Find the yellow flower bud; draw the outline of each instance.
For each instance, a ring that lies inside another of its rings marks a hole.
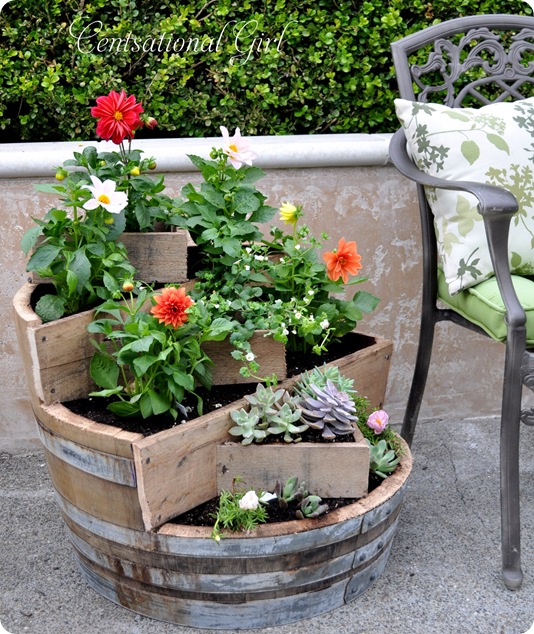
[[[138,176],[140,175],[140,171],[139,167],[135,166],[130,170],[130,174],[133,176]]]
[[[157,163],[155,161],[151,161],[148,165],[148,169],[153,170],[155,170],[157,166]]]
[[[114,218],[110,215],[104,219],[104,223],[107,225],[112,225],[114,221]]]
[[[287,224],[296,225],[298,218],[300,217],[302,208],[300,206],[296,207],[292,204],[288,202],[284,202],[281,206],[279,210],[281,219]]]
[[[134,285],[132,281],[125,281],[122,286],[122,290],[126,292],[130,292],[134,290]]]
[[[55,175],[56,180],[61,181],[62,181],[65,179],[66,175],[65,171],[61,169],[57,171]]]

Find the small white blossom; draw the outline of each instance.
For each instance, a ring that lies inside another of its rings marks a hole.
[[[246,247],[245,250],[249,255],[252,251],[251,247]]]
[[[263,492],[261,496],[259,497],[259,501],[263,503],[267,503],[277,498],[277,494],[268,492]]]
[[[128,205],[128,198],[126,193],[116,191],[116,182],[109,180],[101,181],[97,176],[90,175],[93,185],[85,185],[81,188],[90,190],[93,197],[88,200],[83,206],[85,210],[94,210],[100,206],[110,213],[114,214],[118,214]]]
[[[250,271],[250,266],[248,265],[246,265],[245,268],[246,271]]]
[[[250,362],[254,361],[255,357],[255,354],[252,352],[250,352],[246,354],[245,359]]]
[[[309,290],[308,291],[308,295],[312,296],[314,295],[314,291],[311,289]]]
[[[319,323],[322,329],[327,329],[329,326],[330,325],[328,320],[326,319],[325,319]]]
[[[295,250],[299,250],[301,249],[301,245],[299,244],[295,245]]]
[[[239,501],[239,507],[243,510],[256,510],[259,505],[259,499],[255,491],[251,490],[246,493]]]
[[[294,314],[296,319],[301,319],[302,315],[299,311],[295,311]]]
[[[285,329],[282,332],[282,334],[287,336],[289,333],[288,329],[287,328],[283,328]]]

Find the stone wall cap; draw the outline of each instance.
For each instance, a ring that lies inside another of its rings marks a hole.
[[[265,169],[376,166],[387,164],[389,144],[392,134],[344,134],[247,137],[258,157],[254,164]],[[0,179],[47,177],[53,175],[56,167],[62,164],[64,160],[70,159],[75,151],[81,152],[87,146],[95,146],[100,151],[114,151],[118,147],[111,142],[99,141],[74,142],[9,143],[0,145]],[[136,139],[132,148],[142,150],[145,157],[155,157],[157,162],[157,172],[169,173],[197,171],[186,155],[194,154],[208,159],[212,147],[221,147],[221,137],[147,140],[149,139]]]

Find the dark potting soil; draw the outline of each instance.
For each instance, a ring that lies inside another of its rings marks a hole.
[[[94,421],[122,428],[126,431],[138,433],[148,436],[182,424],[197,417],[197,398],[189,394],[182,403],[188,413],[187,419],[179,416],[176,422],[169,414],[144,419],[140,417],[119,417],[106,409],[111,400],[100,397],[91,397],[65,402],[64,405],[73,412]],[[331,345],[328,354],[320,356],[286,351],[287,376],[291,377],[346,355],[367,346],[373,338],[359,333],[349,333],[341,343]],[[202,399],[203,405],[202,413],[206,414],[240,399],[256,390],[256,383],[215,386],[210,390],[198,387],[197,392]],[[312,442],[325,442],[317,431],[311,429],[301,436],[303,441]],[[352,436],[338,436],[333,442],[352,442]]]

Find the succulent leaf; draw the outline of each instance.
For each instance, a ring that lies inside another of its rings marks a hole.
[[[308,386],[308,394],[304,394],[300,405],[302,409],[302,420],[312,428],[322,431],[322,437],[327,440],[335,439],[336,435],[344,435],[352,433],[355,428],[353,423],[357,420],[355,404],[349,394],[338,389],[332,380],[327,379],[324,388],[314,384]]]

